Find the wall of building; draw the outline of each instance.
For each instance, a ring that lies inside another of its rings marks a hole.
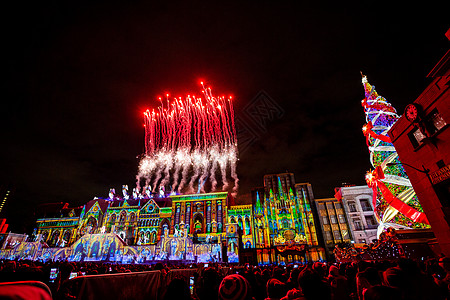
[[[373,190],[367,186],[354,186],[350,187],[340,187],[342,198],[342,204],[346,213],[352,238],[355,243],[361,243],[368,244],[377,239],[377,229],[378,225],[374,215],[373,196]]]

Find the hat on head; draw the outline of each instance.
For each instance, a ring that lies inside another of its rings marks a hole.
[[[400,268],[396,267],[392,267],[387,269],[387,270],[383,272],[383,278],[385,283],[389,286],[394,287],[401,288],[406,286],[406,281],[405,274]]]
[[[271,298],[279,299],[286,295],[285,284],[277,279],[273,278],[271,280],[270,278],[266,285],[267,293],[268,297]]]
[[[336,266],[332,265],[329,270],[329,275],[334,276],[339,276],[339,270]]]
[[[219,299],[226,300],[250,299],[251,293],[249,282],[242,276],[237,274],[233,274],[225,277],[220,284],[218,293]]]

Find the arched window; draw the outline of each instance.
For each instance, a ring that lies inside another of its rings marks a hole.
[[[54,231],[52,234],[51,241],[50,245],[52,246],[56,246],[57,245],[60,233],[58,230]]]
[[[196,214],[194,217],[193,221],[194,225],[194,232],[201,233],[203,232],[203,218],[201,214]]]
[[[245,248],[248,248],[246,249],[251,248],[251,242],[249,241],[248,240],[245,244]]]
[[[246,235],[250,235],[251,234],[251,230],[250,221],[248,217],[246,217],[245,220],[245,233]]]
[[[164,236],[166,231],[167,229],[167,232],[170,228],[170,224],[169,220],[165,218],[161,223],[160,227],[161,229],[161,236]]]
[[[129,221],[129,225],[131,226],[135,226],[136,217],[135,213],[131,213],[130,216]]]
[[[239,227],[242,231],[243,229],[243,223],[241,218],[239,216],[238,223]]]
[[[72,233],[68,230],[67,230],[64,232],[63,239],[67,245],[68,242],[69,243],[70,238],[71,234]]]
[[[126,217],[126,212],[124,211],[122,211],[119,218],[119,226],[123,226],[125,225]]]

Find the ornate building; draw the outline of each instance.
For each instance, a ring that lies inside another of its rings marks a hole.
[[[125,242],[129,245],[137,245],[156,244],[164,233],[181,235],[186,234],[195,234],[201,238],[210,235],[224,235],[228,207],[235,202],[229,193],[225,192],[202,194],[165,196],[157,198],[152,196],[134,198],[118,197],[112,192],[107,199],[96,198],[88,202],[77,216],[74,209],[70,210],[67,215],[55,218],[43,218],[37,220],[37,234],[41,236],[43,240],[52,246],[67,245],[72,243],[77,239],[86,234],[109,233],[115,233]],[[247,216],[246,220],[252,216]]]
[[[241,252],[250,251],[254,257],[252,260],[262,264],[274,262],[295,262],[307,260],[318,260],[323,258],[323,249],[319,247],[311,202],[314,198],[310,184],[295,184],[293,173],[269,175],[264,177],[265,187],[254,191],[253,204],[235,205],[234,198],[227,192],[222,192],[182,195],[153,194],[147,189],[142,195],[135,192],[129,197],[127,185],[123,187],[123,197],[117,196],[112,188],[107,199],[95,198],[78,210],[68,209],[59,218],[45,218],[37,220],[36,236],[51,247],[65,247],[73,245],[76,249],[69,250],[65,255],[79,259],[116,259],[114,252],[119,250],[130,255],[155,259],[186,259],[201,256],[203,261],[214,261],[228,257],[228,262],[238,262]],[[114,243],[114,250],[104,248],[101,241],[108,241],[109,247]],[[85,257],[82,253],[85,248],[90,249]],[[90,243],[97,245],[94,250],[88,247]]]
[[[252,206],[251,204],[241,205],[231,206],[228,212],[228,224],[238,224],[239,233],[241,237],[242,243],[241,247],[246,249],[253,248],[254,244],[253,234],[254,222]]]
[[[294,262],[308,260],[318,260],[323,258],[323,250],[318,244],[313,213],[310,202],[313,198],[311,186],[308,184],[300,184],[296,185],[293,173],[283,173],[264,176],[264,188],[257,189],[253,191],[253,199],[254,231],[253,238],[259,262],[267,263],[278,262]]]

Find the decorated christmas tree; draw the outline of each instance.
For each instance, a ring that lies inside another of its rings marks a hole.
[[[396,150],[389,137],[388,132],[393,125],[399,118],[394,107],[375,91],[375,87],[369,84],[366,76],[361,74],[365,93],[365,97],[362,101],[367,123],[363,126],[363,131],[370,154],[370,161],[374,170],[367,172],[366,179],[367,183],[373,190],[373,204],[375,216],[379,224],[378,231],[378,236],[382,233],[384,229],[391,227],[395,229],[422,228],[429,228],[430,226],[402,164],[399,159]]]

